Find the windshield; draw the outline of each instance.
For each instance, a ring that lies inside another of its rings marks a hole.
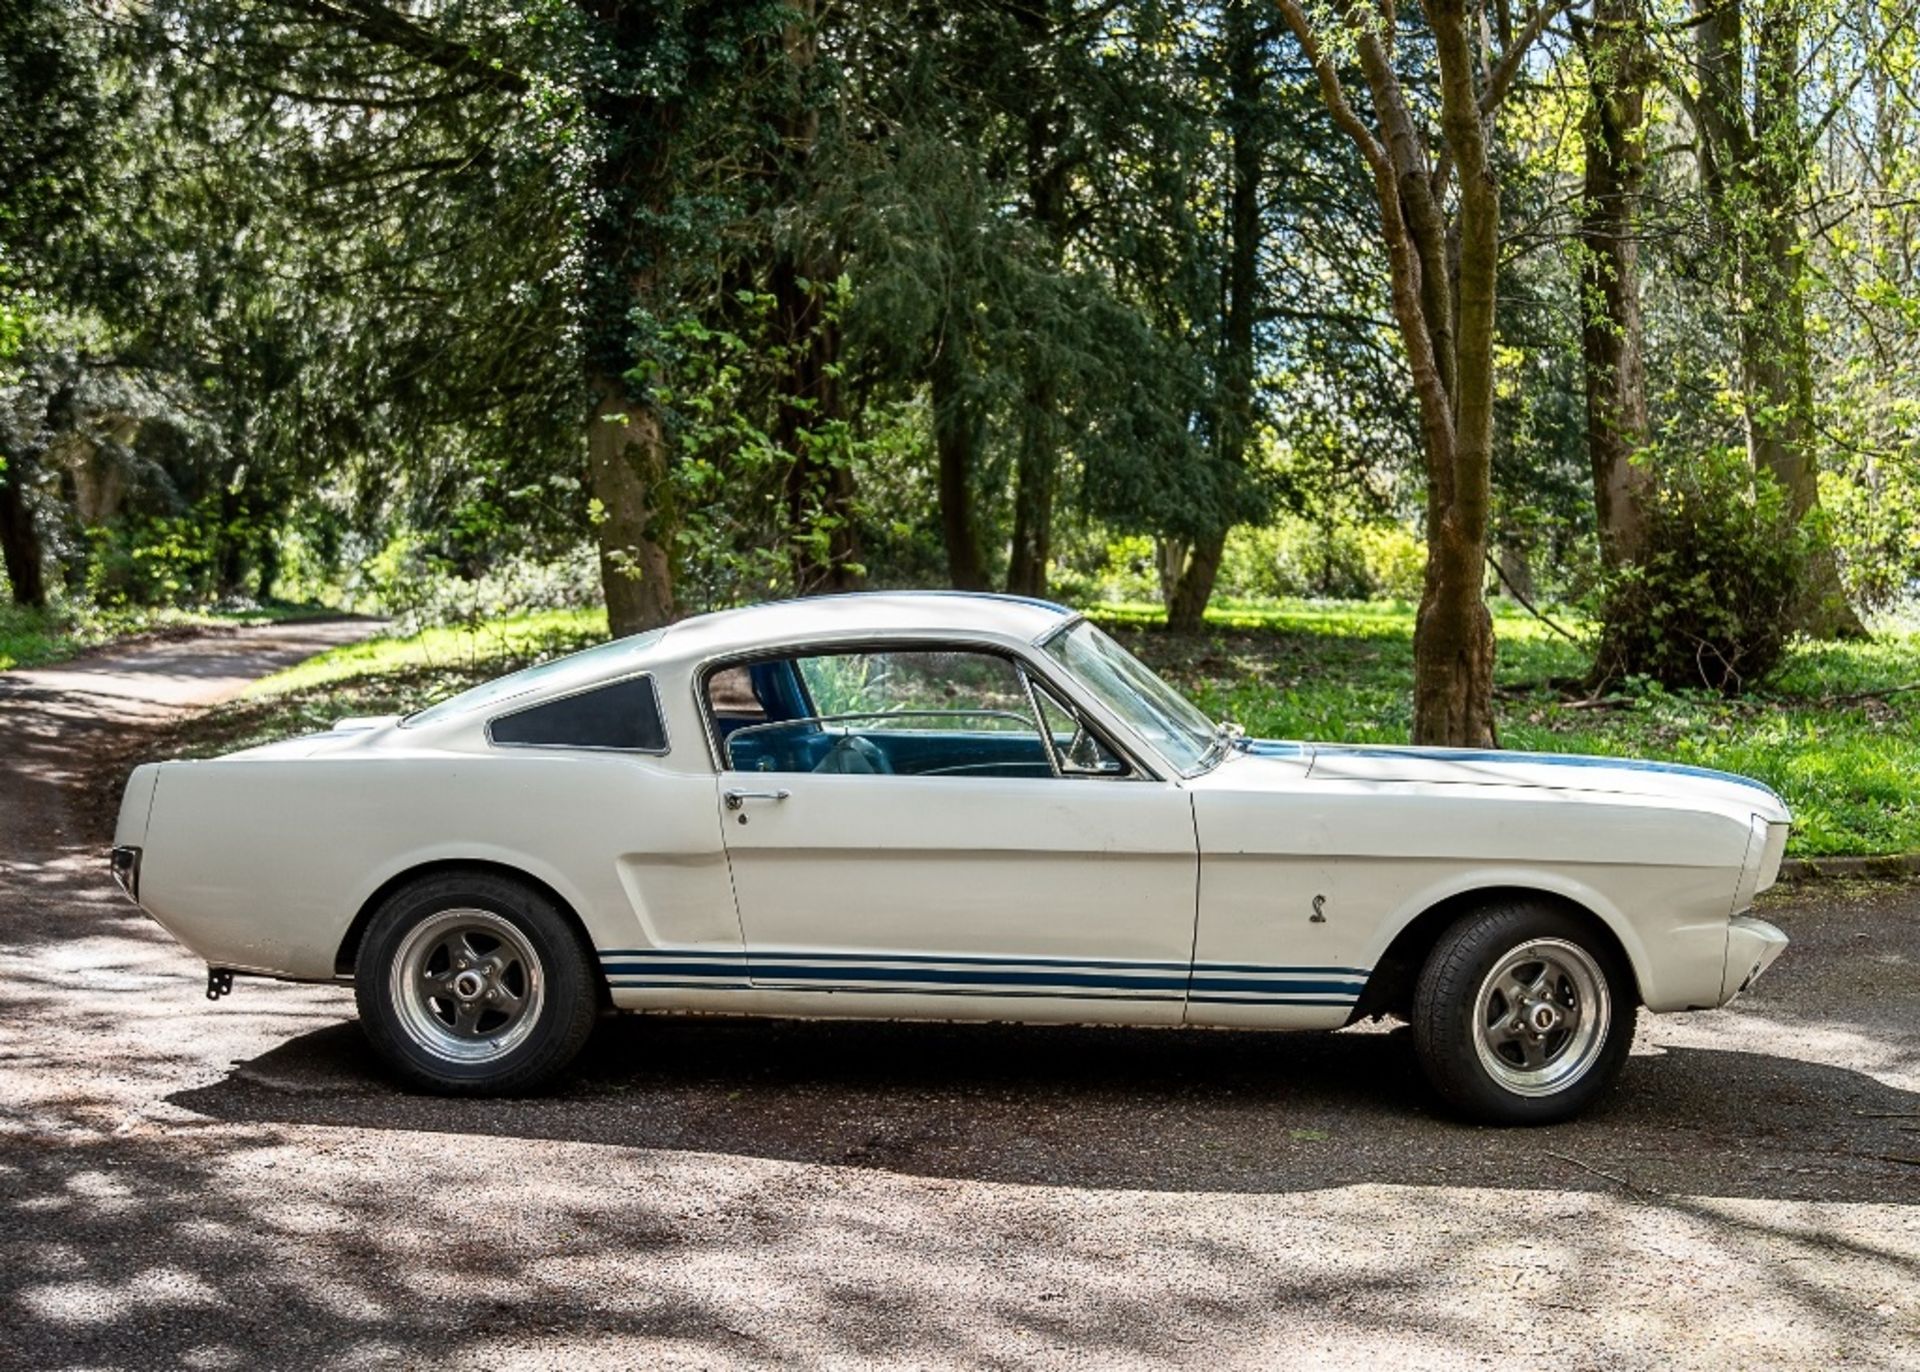
[[[1216,725],[1157,675],[1099,629],[1084,620],[1046,642],[1041,648],[1114,714],[1169,759],[1186,776],[1202,768],[1216,742]]]
[[[665,631],[658,629],[613,641],[480,684],[403,718],[402,727],[418,726],[465,714],[549,684],[560,684],[569,678],[587,682],[613,668],[613,660],[632,654],[656,642]]]

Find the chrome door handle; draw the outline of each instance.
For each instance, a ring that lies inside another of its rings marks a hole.
[[[749,800],[785,801],[792,793],[785,788],[774,790],[729,790],[724,793],[724,802],[728,810],[738,810]]]

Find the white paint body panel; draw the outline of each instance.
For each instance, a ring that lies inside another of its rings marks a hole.
[[[129,781],[115,843],[140,848],[139,902],[209,965],[296,979],[333,979],[356,920],[388,885],[431,863],[488,863],[548,886],[580,918],[620,1006],[788,1014],[1325,1028],[1345,1023],[1397,934],[1441,902],[1497,889],[1550,893],[1591,913],[1617,937],[1653,1010],[1723,1004],[1778,953],[1777,938],[1731,920],[1778,871],[1789,816],[1771,791],[1743,779],[1654,765],[1509,754],[1257,744],[1185,779],[1033,645],[1069,620],[1058,607],[992,597],[869,594],[702,616],[588,664],[566,663],[480,712],[407,727],[383,719],[210,761],[142,766]],[[1020,659],[1154,773],[1132,779],[720,773],[697,692],[703,667],[736,654],[890,642],[980,647]],[[653,676],[669,744],[664,755],[490,745],[485,723],[505,711],[642,671]],[[733,790],[790,792],[729,810],[721,797]]]

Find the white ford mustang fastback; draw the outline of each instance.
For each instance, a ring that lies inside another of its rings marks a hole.
[[[1469,1116],[1522,1123],[1566,1118],[1604,1089],[1628,1055],[1638,1005],[1659,1012],[1725,1005],[1779,955],[1785,935],[1743,912],[1778,873],[1790,816],[1759,782],[1686,767],[1572,756],[1249,741],[1206,717],[1092,624],[1061,606],[1002,597],[931,593],[825,597],[702,616],[495,680],[403,719],[345,720],[327,733],[208,760],[141,765],[128,781],[116,833],[114,873],[142,907],[209,965],[210,996],[241,973],[309,981],[352,979],[364,1029],[401,1077],[423,1088],[464,1093],[523,1091],[554,1076],[576,1054],[601,1009],[1325,1029],[1389,1012],[1410,1021],[1415,1049],[1440,1096]]]

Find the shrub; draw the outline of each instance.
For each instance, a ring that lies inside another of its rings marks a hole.
[[[1740,452],[1725,449],[1688,462],[1647,455],[1656,477],[1648,515],[1646,550],[1640,562],[1605,574],[1600,587],[1595,672],[1600,680],[1642,676],[1672,688],[1705,688],[1734,695],[1761,682],[1782,663],[1791,630],[1792,612],[1808,556],[1809,535],[1789,519],[1783,493],[1767,474],[1755,474]]]
[[[1406,601],[1418,601],[1423,593],[1427,554],[1424,542],[1403,525],[1366,525],[1358,534],[1367,577],[1373,596]]]

